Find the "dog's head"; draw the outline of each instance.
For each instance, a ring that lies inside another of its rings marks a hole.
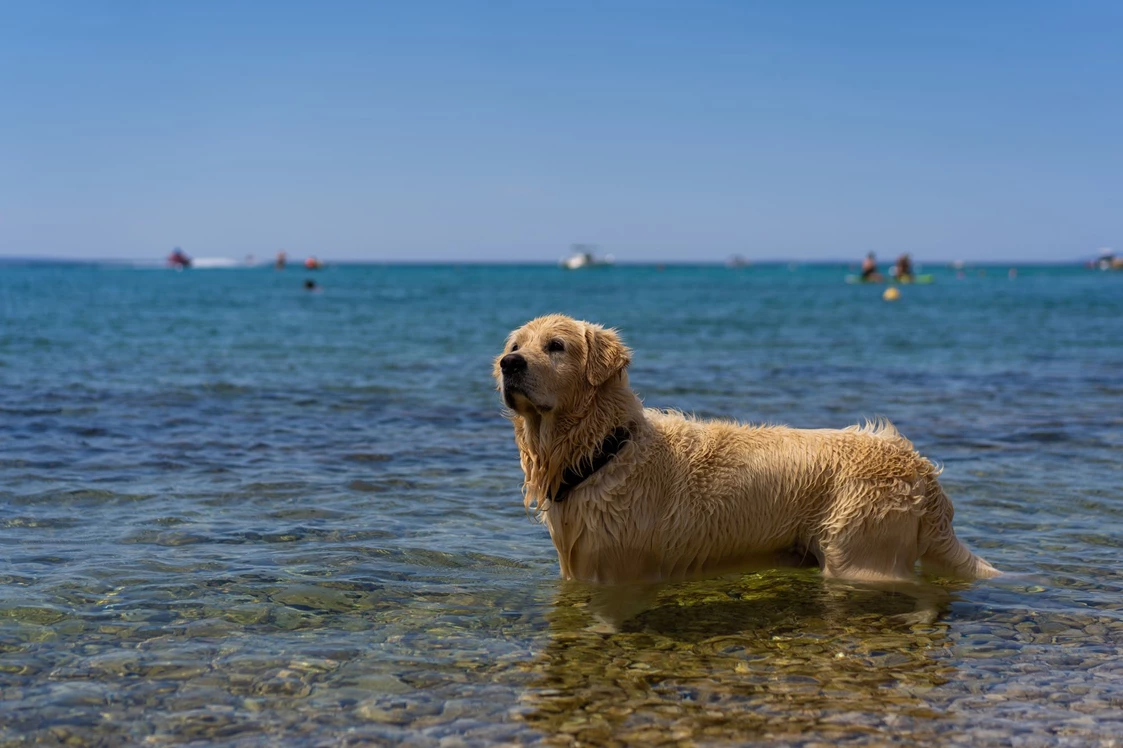
[[[589,393],[615,380],[630,362],[630,352],[615,331],[562,315],[549,315],[534,319],[510,334],[503,352],[495,361],[493,371],[500,391],[507,406],[518,415],[543,414],[562,414],[572,411],[586,401]]]

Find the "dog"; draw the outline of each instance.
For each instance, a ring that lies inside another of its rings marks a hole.
[[[1000,572],[973,553],[954,535],[952,505],[937,480],[940,471],[886,420],[842,429],[800,429],[700,420],[677,412],[645,409],[628,382],[631,353],[615,330],[556,314],[536,318],[510,334],[503,352],[495,359],[493,372],[514,431],[524,477],[524,504],[545,522],[556,549],[563,578],[593,583],[622,584],[675,581],[775,565],[777,558],[793,555],[815,561],[824,577],[874,583],[916,579],[918,561],[926,572],[970,580],[997,576]]]

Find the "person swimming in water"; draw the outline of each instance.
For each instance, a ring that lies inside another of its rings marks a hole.
[[[185,269],[191,267],[192,261],[190,257],[179,247],[175,247],[173,251],[167,259],[168,265],[177,269]]]
[[[864,282],[880,282],[885,279],[878,271],[874,252],[869,252],[862,263],[860,279]]]

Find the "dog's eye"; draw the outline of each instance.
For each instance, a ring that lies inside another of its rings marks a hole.
[[[518,351],[519,347],[518,343],[514,343],[511,347],[510,352],[514,352]]]
[[[553,339],[548,343],[546,347],[546,351],[551,353],[554,352],[561,352],[565,350],[564,343],[559,339]]]

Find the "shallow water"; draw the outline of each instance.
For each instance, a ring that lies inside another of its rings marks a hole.
[[[0,266],[0,743],[318,745],[400,742],[419,745],[561,744],[917,744],[1107,745],[1123,734],[1123,493],[1123,343],[1123,275],[1054,268],[972,269],[961,279],[938,267],[933,285],[906,288],[897,304],[882,303],[879,288],[843,284],[846,267],[615,268],[570,274],[550,267],[331,267],[317,274],[323,293],[303,292],[304,272],[259,269],[174,272],[113,266]],[[930,626],[901,623],[914,602],[908,594],[824,583],[814,571],[773,571],[663,587],[646,610],[613,632],[598,617],[601,591],[559,582],[549,536],[522,511],[517,454],[490,378],[491,361],[510,329],[546,311],[560,311],[618,326],[636,351],[631,380],[648,405],[799,426],[837,426],[886,415],[926,454],[943,463],[961,537],[1008,576],[970,585],[941,585],[941,616]]]

